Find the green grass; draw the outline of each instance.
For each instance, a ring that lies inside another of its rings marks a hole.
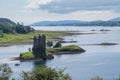
[[[70,53],[74,54],[79,52],[83,52],[86,50],[84,50],[78,46],[74,45],[69,45],[71,46],[66,46],[58,48],[47,48],[46,53],[46,58],[49,59],[53,59],[53,57],[54,59],[53,54],[58,54],[56,53],[63,52],[65,54],[72,54]],[[34,59],[34,56],[32,52],[24,52],[20,54],[20,58],[28,60],[30,59]]]
[[[20,58],[22,59],[29,60],[34,59],[34,55],[33,52],[24,52],[20,54]],[[47,51],[46,50],[46,55],[47,59],[53,59],[55,57]]]
[[[62,31],[37,31],[39,30],[35,31],[34,33],[22,34],[4,34],[4,37],[0,37],[0,43],[6,43],[19,42],[32,42],[33,36],[36,35],[42,34],[46,35],[46,38],[49,39],[55,38],[59,38],[59,36],[67,33],[68,32]]]
[[[78,46],[74,45],[69,45],[71,46],[67,46],[56,48],[48,48],[47,51],[52,53],[56,53],[63,52],[63,53],[70,52],[68,53],[72,52],[74,53],[75,52],[80,52],[78,51],[82,52],[86,51],[84,50]]]
[[[33,53],[31,52],[25,52],[20,54],[20,58],[25,59],[33,59],[34,57]]]

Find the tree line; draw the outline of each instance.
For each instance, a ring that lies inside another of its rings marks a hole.
[[[19,21],[17,24],[12,21],[8,19],[2,18],[0,18],[0,34],[3,33],[11,33],[15,34],[13,33],[25,34],[31,32],[35,31],[34,30],[34,29],[29,26],[22,25],[24,24],[22,22],[20,25]]]
[[[11,66],[10,68],[8,64],[0,64],[0,80],[72,80],[69,74],[66,73],[65,75],[64,70],[65,69],[61,69],[57,70],[54,68],[49,67],[45,66],[41,66],[37,67],[30,72],[25,72],[23,71],[21,75],[20,74],[21,78],[22,79],[19,79],[11,78],[12,73],[13,75],[13,69],[12,71]]]
[[[35,68],[30,72],[24,72],[24,70],[20,76],[21,76],[21,79],[10,78],[12,77],[10,76],[14,73],[10,66],[7,64],[0,64],[0,80],[72,80],[71,76],[69,74],[65,73],[64,72],[65,69],[57,69],[57,70],[54,68],[49,67],[45,66],[40,66]],[[106,80],[103,78],[98,76],[96,77],[89,79],[91,80]],[[113,78],[113,80],[120,80],[120,76],[116,78]]]

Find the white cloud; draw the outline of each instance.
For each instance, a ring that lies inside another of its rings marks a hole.
[[[87,21],[100,20],[108,20],[113,18],[118,17],[120,16],[120,9],[119,11],[120,5],[119,6],[120,0],[113,0],[115,1],[107,0],[29,0],[29,5],[28,3],[27,8],[33,9],[31,10],[25,10],[27,11],[22,14],[25,16],[26,16],[24,20],[24,21],[28,21],[28,23],[36,22],[41,21],[46,21],[63,20],[83,20]],[[36,10],[33,10],[34,9]]]
[[[42,5],[46,5],[54,0],[33,0],[25,7],[32,9],[37,9]]]
[[[57,20],[83,20],[87,21],[98,20],[107,20],[112,18],[119,17],[120,15],[120,0],[0,0],[0,8],[1,12],[0,13],[0,17],[4,17],[9,18],[13,20],[21,22],[25,22],[25,24],[30,24],[34,22],[42,21],[46,21],[48,20],[52,21]],[[31,8],[29,9],[27,9],[24,7],[27,6],[27,8]],[[15,3],[15,5],[12,4]],[[32,9],[36,9],[34,10]],[[7,5],[9,6],[6,6]]]
[[[86,21],[101,20],[107,20],[120,16],[120,14],[118,13],[117,13],[110,11],[79,11],[66,14],[56,14],[42,11],[38,11],[31,14],[35,14],[32,16],[30,16],[34,18],[31,18],[31,21],[35,22],[42,21],[51,21],[66,20],[81,20]]]
[[[56,13],[69,13],[78,11],[82,11],[86,10],[90,11],[94,11],[98,10],[96,11],[105,10],[110,10],[119,11],[120,6],[119,3],[120,5],[120,0],[113,0],[115,1],[111,0],[33,0],[28,6],[29,8],[33,8],[36,9],[34,8],[41,10],[45,10],[49,12]]]
[[[59,20],[66,20],[64,19],[69,20],[80,20],[87,21],[100,20],[107,20],[120,16],[120,14],[118,13],[116,13],[112,11],[76,11],[78,12],[74,12],[66,14],[58,14],[54,15],[54,13],[51,18],[53,17],[54,19]],[[51,16],[50,14],[49,16]]]

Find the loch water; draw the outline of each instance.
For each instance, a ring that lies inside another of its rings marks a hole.
[[[26,62],[14,61],[10,61],[10,58],[19,56],[20,53],[26,51],[28,51],[28,48],[32,48],[32,45],[27,44],[13,45],[4,47],[0,47],[0,64],[4,63],[8,63],[12,69],[13,69],[14,73],[13,77],[17,78],[21,77],[18,75],[23,71],[30,71],[35,67],[41,65],[47,65],[47,66],[55,68],[60,69],[66,68],[65,73],[69,73],[72,77],[73,80],[91,80],[91,78],[98,76],[104,77],[105,80],[112,80],[120,75],[120,35],[120,27],[77,27],[73,26],[69,27],[70,26],[58,27],[46,27],[42,26],[44,27],[35,27],[35,29],[49,31],[47,30],[56,31],[72,31],[89,32],[93,32],[90,30],[96,30],[95,33],[97,32],[97,34],[87,34],[81,35],[63,36],[63,37],[65,41],[77,41],[77,43],[63,43],[63,45],[70,45],[72,44],[77,45],[81,47],[86,50],[86,52],[81,54],[74,54],[64,55],[66,54],[60,55],[54,55],[55,59],[46,61],[47,62],[38,62],[30,61]],[[118,45],[105,46],[99,45],[88,45],[91,44],[95,44],[104,43],[102,42],[118,43]],[[103,31],[105,32],[98,31],[102,29],[111,30],[109,31]],[[20,66],[15,66],[16,62],[20,64]]]

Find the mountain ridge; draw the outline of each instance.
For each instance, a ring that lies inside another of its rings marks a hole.
[[[120,17],[112,19],[111,19],[107,21],[98,20],[94,21],[88,21],[74,20],[68,20],[54,21],[42,21],[31,24],[31,26],[120,26]]]
[[[116,17],[118,18],[111,19],[108,21],[120,21],[120,17]]]
[[[99,20],[93,21],[89,21],[75,20],[67,20],[53,21],[42,21],[31,24],[31,26],[101,26],[99,25],[104,26],[108,26],[106,25],[111,26],[120,26],[120,17],[118,17],[105,21]],[[15,26],[17,24],[11,20],[7,18],[0,18],[0,24],[7,24],[13,26]],[[111,24],[112,23],[114,24]]]
[[[72,23],[70,24],[79,23],[84,23],[86,21],[76,20],[63,20],[59,21],[42,21],[31,24],[33,27],[34,25],[37,26],[42,25],[40,26],[44,25],[42,26],[53,25],[60,25],[65,24],[63,25],[67,24]]]

